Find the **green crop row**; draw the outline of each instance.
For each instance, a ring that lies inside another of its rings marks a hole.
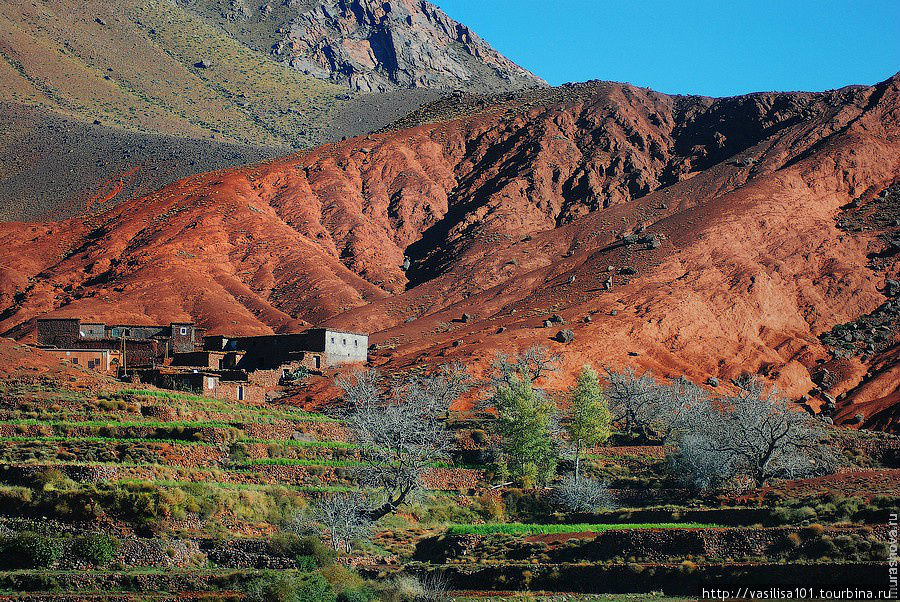
[[[319,421],[333,421],[334,419],[322,414],[308,412],[294,408],[282,406],[272,407],[266,406],[234,403],[186,393],[136,389],[126,389],[110,395],[115,398],[134,397],[148,397],[176,401],[184,401],[208,407],[220,408],[227,411],[240,410],[285,416],[298,419],[309,419]]]
[[[598,533],[610,530],[657,529],[691,529],[716,527],[718,525],[698,523],[627,523],[617,524],[613,523],[597,524],[584,523],[574,524],[534,524],[512,523],[503,524],[496,523],[492,524],[472,525],[461,524],[451,525],[448,529],[448,535],[465,535],[469,534],[480,535],[496,534],[521,535],[552,534],[578,533],[583,532]]]

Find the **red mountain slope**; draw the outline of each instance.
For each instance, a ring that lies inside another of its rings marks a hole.
[[[562,347],[549,339],[561,327],[539,327],[550,314],[559,313],[576,335],[567,348],[568,374],[585,359],[603,365],[638,364],[664,374],[729,377],[746,370],[764,372],[795,396],[812,389],[808,369],[827,354],[816,335],[881,305],[884,274],[865,269],[871,236],[846,234],[834,226],[838,208],[863,192],[885,188],[900,176],[900,76],[877,86],[849,88],[821,94],[762,94],[726,99],[669,96],[620,84],[589,83],[450,108],[462,117],[329,145],[263,165],[193,177],[89,219],[43,224],[0,224],[0,331],[27,337],[36,317],[46,312],[106,320],[163,321],[192,317],[214,332],[251,333],[292,330],[313,322],[371,331],[381,349],[376,360],[399,366],[440,357],[480,361],[496,352],[538,343]],[[644,241],[626,245],[621,235],[641,229],[657,235],[657,249]],[[441,120],[442,103],[421,119]],[[615,266],[611,292],[606,292],[607,266]],[[412,259],[409,271],[402,270],[404,253]],[[465,312],[476,318],[466,322],[453,321]]]

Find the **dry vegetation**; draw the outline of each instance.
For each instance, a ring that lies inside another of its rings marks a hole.
[[[88,122],[96,121],[126,129],[275,147],[306,147],[318,141],[319,132],[327,127],[331,113],[347,93],[343,88],[301,74],[244,45],[195,14],[171,2],[127,0],[123,2],[4,2],[0,25],[0,100],[43,106]],[[207,69],[196,65],[203,60],[210,62]]]

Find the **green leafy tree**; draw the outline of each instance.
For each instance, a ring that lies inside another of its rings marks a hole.
[[[596,372],[590,366],[583,366],[576,385],[571,389],[570,397],[572,406],[570,419],[566,427],[571,439],[575,452],[575,482],[577,485],[580,475],[580,461],[583,450],[606,441],[610,434],[611,414]]]
[[[554,407],[541,390],[534,387],[531,376],[527,371],[516,376],[511,376],[504,382],[497,385],[494,402],[498,412],[498,431],[502,437],[503,461],[512,476],[527,486],[545,482],[554,474],[557,461],[557,452],[554,434]]]

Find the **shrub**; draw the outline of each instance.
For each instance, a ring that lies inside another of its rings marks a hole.
[[[297,568],[302,571],[312,572],[318,568],[319,564],[317,560],[314,556],[310,555],[298,555],[295,560],[296,560]]]
[[[392,602],[437,602],[449,599],[446,583],[441,577],[433,574],[426,574],[419,577],[408,575],[399,575],[386,587],[381,592],[382,598]]]
[[[363,587],[342,592],[337,597],[337,602],[371,602],[377,599],[377,593],[369,587]]]
[[[119,539],[103,533],[94,533],[81,536],[75,539],[73,546],[73,553],[78,557],[96,566],[104,566],[110,563],[115,557],[120,545]]]
[[[301,537],[297,540],[296,545],[293,550],[299,557],[304,556],[313,557],[318,565],[323,567],[328,566],[334,563],[337,555],[335,551],[331,549],[317,536],[310,535]]]
[[[264,575],[246,584],[244,590],[246,594],[246,599],[255,602],[335,602],[336,598],[329,584],[322,575],[315,573],[301,577],[290,575],[273,573]]]
[[[292,533],[286,533],[283,532],[272,535],[269,541],[270,548],[273,554],[281,556],[291,556],[299,553],[299,537]]]
[[[615,501],[604,483],[584,477],[577,479],[571,476],[565,478],[562,482],[554,491],[553,497],[555,502],[566,510],[577,512],[595,512],[600,509],[607,509],[613,507]]]
[[[11,568],[47,568],[56,563],[63,552],[63,540],[31,532],[23,532],[0,540],[0,547],[2,562]]]
[[[485,494],[476,498],[476,507],[479,514],[486,520],[493,522],[500,522],[505,519],[506,509],[501,496],[494,494]]]
[[[824,532],[824,526],[818,523],[814,523],[804,528],[804,532],[809,536],[821,536]]]

